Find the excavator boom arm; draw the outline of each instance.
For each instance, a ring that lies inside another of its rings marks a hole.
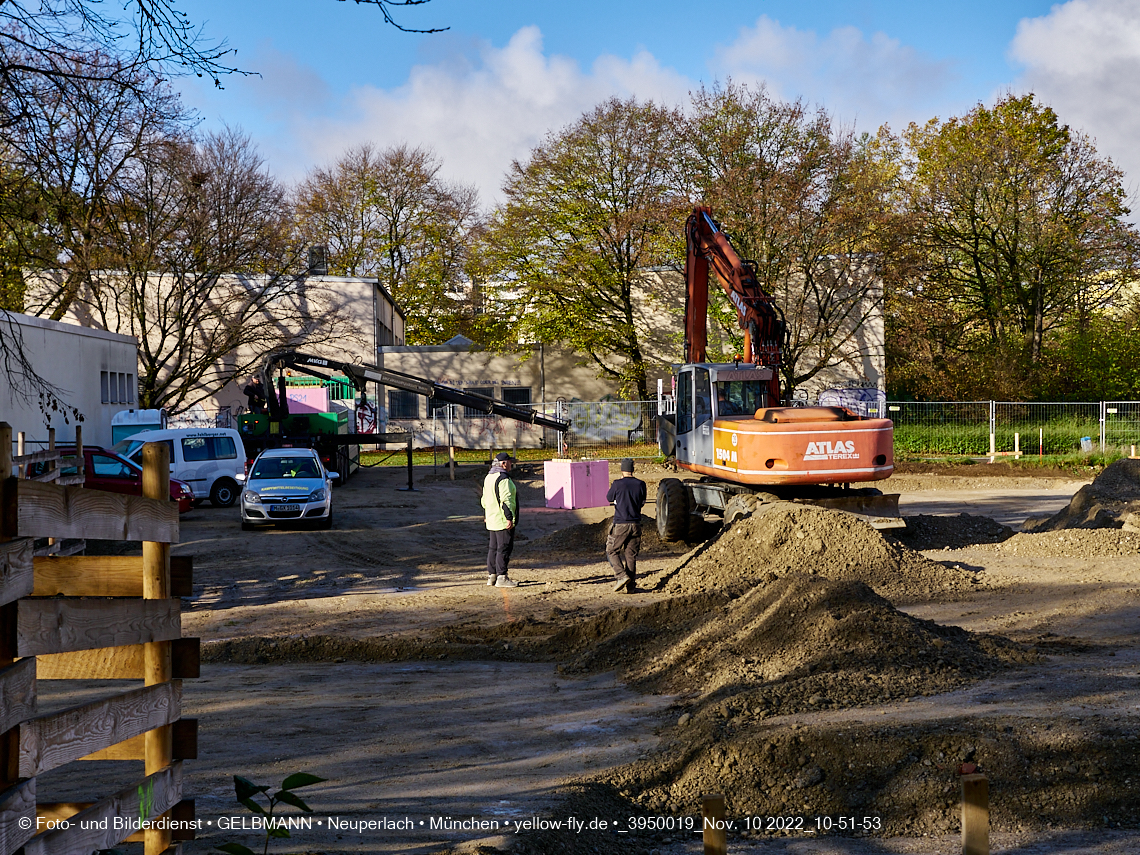
[[[696,207],[686,222],[687,254],[686,272],[687,288],[685,327],[685,363],[707,362],[708,273],[711,266],[737,312],[740,327],[745,333],[745,358],[754,365],[772,368],[773,376],[770,400],[779,401],[778,378],[785,333],[785,323],[778,308],[757,280],[752,264],[741,259],[706,207]]]
[[[570,421],[550,417],[529,409],[508,404],[483,395],[442,385],[429,380],[375,366],[341,362],[295,351],[284,351],[270,355],[262,371],[263,383],[268,393],[273,394],[272,375],[275,370],[291,368],[316,377],[328,377],[328,372],[339,371],[349,378],[358,391],[364,392],[368,380],[382,385],[413,392],[420,395],[478,410],[485,413],[497,415],[565,432],[570,428]]]

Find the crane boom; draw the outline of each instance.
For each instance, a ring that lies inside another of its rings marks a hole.
[[[742,260],[714,219],[710,208],[697,206],[686,222],[687,255],[686,276],[687,288],[685,322],[685,363],[701,363],[707,360],[707,322],[709,271],[711,265],[738,314],[739,326],[744,332],[744,358],[751,364],[772,369],[772,377],[769,383],[769,401],[778,402],[782,399],[779,389],[779,370],[785,335],[785,321],[771,296],[764,291],[756,276],[754,262]]]
[[[447,386],[426,379],[380,367],[343,362],[296,351],[284,351],[271,354],[262,370],[262,380],[271,400],[273,396],[272,372],[285,368],[291,368],[321,378],[327,377],[327,372],[339,371],[349,378],[358,391],[364,392],[368,381],[484,412],[565,432],[571,427],[570,421],[551,417],[523,407],[511,405],[484,395]]]

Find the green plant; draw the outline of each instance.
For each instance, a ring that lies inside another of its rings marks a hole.
[[[270,793],[271,786],[257,784],[241,776],[234,775],[235,794],[238,802],[254,813],[265,818],[264,824],[266,833],[263,855],[268,852],[270,838],[287,838],[291,836],[285,824],[274,822],[274,810],[282,803],[295,807],[306,813],[312,813],[312,809],[292,791],[299,788],[322,782],[326,779],[307,773],[299,772],[287,776],[276,793]],[[239,843],[226,843],[216,847],[220,851],[235,855],[257,855],[251,849]],[[268,811],[255,799],[259,794],[268,801]]]

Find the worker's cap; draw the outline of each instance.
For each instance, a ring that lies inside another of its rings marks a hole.
[[[634,461],[630,458],[623,458],[620,463],[620,471],[632,473],[634,470]]]
[[[506,451],[498,453],[493,460],[503,462],[501,461],[517,462],[517,458],[513,457]]]

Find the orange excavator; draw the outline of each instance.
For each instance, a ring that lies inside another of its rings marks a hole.
[[[672,394],[659,393],[659,442],[664,455],[700,479],[662,479],[656,493],[658,534],[665,540],[695,539],[707,513],[723,514],[727,523],[754,512],[766,501],[804,502],[854,513],[878,528],[905,528],[898,512],[898,496],[851,485],[885,479],[893,472],[893,424],[889,419],[867,418],[842,407],[785,407],[778,379],[786,326],[777,305],[758,282],[753,263],[741,259],[707,207],[696,207],[687,220],[685,360],[674,376]],[[744,339],[744,355],[731,363],[707,363],[707,322],[710,266],[737,312]]]

